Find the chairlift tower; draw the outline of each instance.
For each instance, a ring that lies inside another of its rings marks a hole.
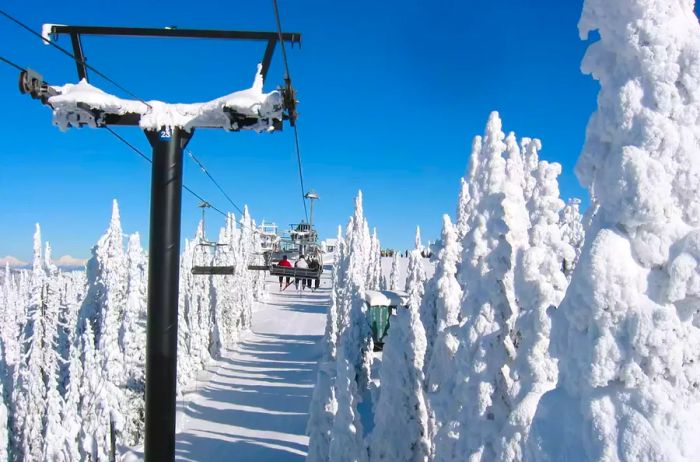
[[[309,223],[313,228],[313,219],[314,201],[319,199],[320,197],[316,192],[315,190],[311,189],[304,196],[304,198],[309,200],[310,202],[310,210]]]
[[[148,462],[175,460],[175,446],[178,296],[183,174],[183,151],[196,129],[211,128],[237,131],[246,129],[280,131],[285,120],[294,125],[296,117],[296,99],[288,74],[284,86],[275,90],[274,110],[262,113],[267,100],[256,113],[220,100],[208,103],[218,111],[213,117],[195,118],[188,125],[148,126],[144,131],[153,151],[152,166],[149,255],[146,370],[145,459]],[[302,37],[298,33],[208,30],[168,28],[147,28],[47,25],[51,38],[66,34],[70,37],[79,80],[88,80],[88,69],[96,71],[87,64],[81,40],[82,36],[102,36],[216,39],[262,41],[267,44],[259,67],[260,91],[267,74],[275,47],[280,42],[300,43]],[[20,73],[20,90],[52,108],[55,114],[62,111],[69,126],[104,128],[111,126],[141,126],[154,109],[153,102],[121,100],[127,101],[129,110],[111,111],[108,105],[99,106],[89,99],[80,101],[75,95],[68,95],[70,88],[50,86],[39,73],[26,69]],[[78,99],[66,110],[65,98]]]

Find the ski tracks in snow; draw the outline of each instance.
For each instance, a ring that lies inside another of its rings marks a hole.
[[[268,302],[259,304],[254,313],[251,332],[246,333],[230,350],[225,350],[221,358],[209,367],[206,379],[199,384],[196,396],[188,396],[182,427],[177,436],[176,460],[213,462],[220,461],[303,461],[307,452],[308,438],[305,434],[309,406],[316,378],[317,361],[320,355],[319,343],[325,326],[325,315],[329,302],[328,280],[323,278],[321,289],[315,292],[296,292],[292,286],[280,294],[275,281],[270,280]]]

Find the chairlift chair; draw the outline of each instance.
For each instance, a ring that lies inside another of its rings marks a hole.
[[[197,244],[193,253],[193,257],[191,273],[194,275],[231,275],[235,274],[235,266],[214,265],[213,262],[217,249],[221,247],[227,247],[228,244],[211,241],[207,241],[204,234],[201,239]],[[212,206],[204,200],[199,206],[202,210],[202,224],[204,232],[205,214],[206,209]],[[210,254],[213,248],[214,255]]]

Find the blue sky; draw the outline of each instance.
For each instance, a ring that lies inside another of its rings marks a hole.
[[[365,209],[371,226],[377,226],[384,247],[409,248],[416,224],[421,226],[425,239],[438,237],[442,214],[454,212],[460,178],[466,167],[472,137],[482,132],[490,110],[500,111],[506,131],[543,139],[542,158],[562,163],[561,196],[587,196],[572,172],[584,139],[586,123],[595,106],[597,83],[579,71],[586,44],[578,39],[577,27],[581,0],[364,1],[343,2],[279,0],[284,30],[302,32],[303,47],[288,50],[292,78],[301,99],[299,126],[306,185],[319,191],[315,218],[322,236],[331,238],[352,212],[353,198],[359,188],[365,193]],[[0,254],[30,258],[33,224],[40,221],[45,239],[51,241],[55,254],[85,257],[108,224],[112,197],[120,202],[124,231],[148,235],[150,166],[103,130],[74,129],[64,133],[52,126],[49,109],[17,92],[17,72],[0,63],[0,94],[6,109],[0,112],[3,140],[0,155]],[[249,86],[265,45],[259,43],[86,37],[83,42],[88,62],[145,99],[185,102],[203,101]],[[236,201],[249,204],[254,216],[286,225],[303,218],[291,129],[274,135],[200,130],[189,146]],[[153,2],[101,2],[77,0],[61,3],[40,0],[32,2],[9,1],[2,7],[39,31],[43,22],[82,25],[178,26],[184,28],[274,30],[272,1],[169,1],[167,8]],[[50,83],[69,83],[76,79],[74,62],[0,17],[0,54],[41,72]],[[228,203],[187,158],[184,182],[222,209]],[[199,212],[195,198],[183,196],[183,236],[193,234]],[[119,128],[119,133],[148,153],[146,138],[137,128]],[[282,83],[281,54],[276,54],[266,88]],[[93,75],[92,82],[107,91],[126,97],[121,91]],[[211,214],[211,235],[222,221]],[[65,36],[59,43],[69,47]]]

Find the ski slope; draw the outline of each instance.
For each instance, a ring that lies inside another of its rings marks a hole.
[[[320,289],[314,293],[295,291],[293,285],[280,294],[276,279],[268,278],[268,301],[258,305],[254,313],[251,332],[246,333],[236,345],[224,352],[223,356],[208,369],[199,382],[195,394],[187,396],[187,404],[181,411],[180,431],[177,436],[176,461],[300,461],[305,459],[309,439],[305,434],[309,406],[316,377],[316,365],[320,350],[318,344],[325,326],[325,314],[329,301],[329,279],[322,279]]]

